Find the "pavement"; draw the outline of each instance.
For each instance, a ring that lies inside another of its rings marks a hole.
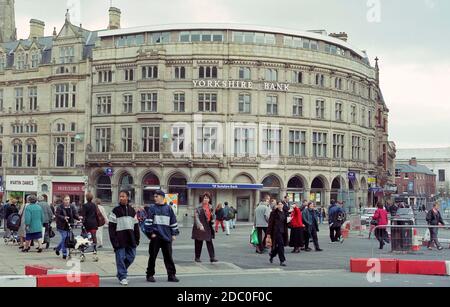
[[[214,241],[218,263],[211,264],[205,246],[202,255],[202,263],[194,263],[194,245],[191,237],[191,228],[180,228],[180,234],[173,245],[173,255],[177,270],[177,275],[182,282],[174,284],[165,282],[167,277],[161,253],[157,259],[155,276],[157,283],[152,286],[200,287],[205,286],[217,287],[228,286],[259,286],[263,287],[274,286],[430,286],[450,286],[450,278],[435,276],[394,275],[383,274],[381,283],[372,284],[367,281],[366,274],[349,273],[350,258],[385,258],[443,260],[450,260],[450,250],[447,245],[443,251],[434,250],[430,251],[423,247],[416,253],[392,253],[388,245],[384,250],[378,250],[378,240],[368,238],[368,232],[351,231],[348,239],[341,243],[329,243],[327,224],[323,224],[319,233],[319,242],[324,252],[302,252],[298,254],[291,254],[292,248],[286,248],[287,267],[280,267],[277,259],[270,265],[268,253],[262,255],[256,254],[254,248],[248,243],[252,226],[247,223],[238,225],[228,237],[220,230]],[[62,269],[75,269],[79,266],[82,272],[97,272],[101,278],[101,286],[117,286],[115,259],[113,250],[107,237],[107,231],[104,231],[104,248],[99,249],[99,262],[93,262],[91,255],[86,255],[86,262],[65,261],[60,257],[56,256],[52,249],[59,241],[58,235],[52,239],[51,248],[39,254],[32,249],[29,253],[21,253],[16,246],[0,244],[0,275],[23,275],[25,265],[34,264],[47,265]],[[129,269],[130,286],[148,286],[144,279],[148,258],[148,239],[142,236],[135,261]],[[75,254],[73,260],[79,259]]]

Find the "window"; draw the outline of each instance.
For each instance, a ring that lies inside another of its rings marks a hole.
[[[144,36],[143,34],[139,34],[137,35],[132,35],[120,36],[115,38],[116,46],[116,47],[135,46],[139,46],[144,44]]]
[[[3,167],[3,149],[2,142],[0,142],[0,167]]]
[[[156,93],[145,93],[141,94],[141,111],[144,112],[157,112],[157,106],[158,94]]]
[[[267,111],[267,115],[278,115],[278,96],[270,95],[269,94],[266,98]]]
[[[400,178],[401,176],[401,170],[399,169],[395,169],[395,176],[396,178]]]
[[[303,48],[302,38],[298,37],[284,36],[284,46],[289,47],[299,48]]]
[[[294,97],[293,100],[293,116],[302,117],[303,117],[303,98],[301,97]]]
[[[344,120],[342,118],[342,103],[338,102],[336,103],[335,104],[335,119],[336,121],[340,121]]]
[[[56,126],[56,131],[59,132],[65,132],[65,124],[61,123],[57,123]]]
[[[3,89],[0,89],[0,112],[3,111],[4,107],[4,94]]]
[[[97,97],[97,115],[110,115],[111,113],[111,96],[99,96],[101,97]]]
[[[37,68],[39,63],[39,54],[37,50],[36,52],[32,53],[31,56],[31,67],[33,68]]]
[[[290,130],[289,133],[289,156],[304,157],[306,156],[306,131],[294,130]]]
[[[22,143],[20,140],[16,140],[13,142],[12,161],[13,167],[22,167],[22,160],[23,150]]]
[[[320,119],[324,119],[325,107],[325,101],[323,100],[316,100],[316,118]]]
[[[350,116],[351,118],[351,122],[355,124],[357,123],[357,116],[356,105],[352,105],[351,108],[351,112]]]
[[[281,129],[279,128],[265,128],[267,129],[263,129],[262,148],[262,154],[265,155],[276,156],[280,156],[281,152]]]
[[[15,91],[15,110],[16,112],[21,111],[25,110],[24,109],[23,92],[23,88],[16,88]]]
[[[315,83],[317,86],[324,87],[325,85],[325,76],[322,74],[316,74]]]
[[[16,69],[21,70],[25,68],[25,54],[23,52],[19,52],[17,55],[16,64]]]
[[[130,127],[126,127],[121,129],[122,143],[122,151],[125,152],[132,152],[133,141],[132,134],[132,128]]]
[[[204,78],[217,78],[217,71],[218,71],[216,66],[200,66],[199,69],[199,78],[203,79]]]
[[[250,113],[251,111],[251,98],[250,94],[246,94],[239,94],[239,113]]]
[[[238,43],[248,43],[265,44],[274,45],[275,43],[275,35],[273,34],[264,33],[258,32],[257,33],[253,32],[233,32],[233,42]]]
[[[74,61],[74,48],[73,46],[70,46],[66,47],[61,47],[59,48],[60,52],[60,64],[64,64],[73,63]]]
[[[255,128],[235,128],[234,139],[234,152],[236,156],[243,155],[254,155],[255,153]]]
[[[367,139],[365,138],[361,138],[361,160],[363,161],[367,161],[366,150],[366,145]]]
[[[368,114],[368,127],[371,128],[372,128],[372,113],[369,109]]]
[[[156,153],[160,151],[160,127],[158,126],[150,126],[146,127],[142,127],[142,140],[143,152]]]
[[[438,171],[438,178],[439,182],[445,182],[445,170],[441,169],[439,170]]]
[[[25,127],[25,132],[28,133],[32,134],[33,133],[37,133],[37,124],[27,124]]]
[[[361,122],[362,126],[364,126],[365,128],[366,124],[366,109],[363,107],[361,110]]]
[[[145,66],[143,67],[142,68],[142,79],[157,79],[158,77],[158,67],[156,66]]]
[[[6,59],[4,54],[2,53],[0,53],[0,72],[3,72],[5,70],[6,66]]]
[[[174,112],[185,112],[185,94],[183,93],[175,93],[174,96]]]
[[[23,134],[24,132],[24,128],[23,124],[13,124],[12,127],[12,134]]]
[[[352,136],[352,159],[355,160],[360,160],[361,156],[360,157],[361,151],[361,138],[358,136]]]
[[[293,74],[293,82],[296,83],[303,83],[303,73],[300,71],[294,71]]]
[[[317,132],[313,132],[312,138],[313,150],[313,157],[316,158],[326,158],[327,156],[327,133]]]
[[[172,130],[172,152],[175,153],[180,153],[185,152],[185,128],[183,127],[173,127]]]
[[[180,66],[182,67],[176,67],[174,68],[175,72],[175,79],[185,79],[186,77],[186,70],[184,66]]]
[[[54,137],[55,167],[75,167],[75,137]]]
[[[36,111],[37,109],[37,87],[32,87],[30,88],[29,89],[29,110],[32,111]]]
[[[199,93],[198,98],[198,104],[199,112],[216,112],[217,110],[217,94],[207,93]]]
[[[213,154],[217,152],[218,148],[217,143],[218,145],[218,140],[217,127],[212,127],[204,126],[202,127],[197,127],[197,149],[196,153],[209,154]]]
[[[110,83],[112,82],[112,78],[113,72],[110,70],[106,70],[104,71],[99,71],[98,74],[98,83]]]
[[[96,151],[99,152],[108,152],[110,151],[111,137],[111,128],[96,128]]]
[[[318,50],[318,42],[314,40],[304,39],[303,40],[303,48],[305,49]]]
[[[126,81],[134,81],[134,69],[128,69],[124,70],[124,76],[125,74],[124,79]]]
[[[344,157],[344,134],[333,134],[333,158],[336,159],[343,159]]]
[[[27,142],[26,151],[26,166],[29,167],[36,167],[36,152],[37,146],[35,141],[33,140],[31,140]]]
[[[343,82],[342,78],[335,78],[335,88],[341,90],[342,90],[343,86]]]
[[[71,123],[71,127],[70,131],[72,132],[76,132],[76,123]]]
[[[158,44],[169,43],[170,41],[170,32],[162,32],[158,33],[151,33],[150,36],[151,40],[150,40],[152,44]]]
[[[277,70],[275,69],[266,69],[265,76],[265,80],[268,81],[276,82],[278,81],[278,77]]]
[[[3,124],[0,124],[0,136],[3,135],[3,131],[4,133],[3,128]]]
[[[239,79],[244,80],[250,80],[251,78],[251,69],[248,67],[239,67]]]
[[[133,95],[129,94],[125,94],[123,97],[123,113],[133,113]]]
[[[223,40],[223,34],[219,32],[211,32],[207,31],[207,32],[192,31],[192,32],[187,31],[185,32],[181,32],[180,34],[179,41],[182,42],[213,42],[222,42]]]
[[[369,162],[373,162],[373,157],[372,159],[373,153],[372,155],[373,149],[373,141],[370,139],[369,138],[368,145],[368,156]]]
[[[71,107],[75,107],[76,103],[76,85],[74,85],[70,86],[69,82],[64,84],[59,84],[55,85],[55,108],[69,108],[69,104]],[[70,96],[72,100],[70,105]],[[69,90],[72,89],[72,91]]]
[[[404,178],[409,178],[409,174],[407,173],[405,173],[404,176]]]

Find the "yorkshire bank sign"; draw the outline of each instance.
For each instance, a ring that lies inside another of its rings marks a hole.
[[[264,82],[257,85],[251,81],[231,80],[205,80],[202,79],[198,80],[192,80],[194,88],[207,88],[230,89],[257,89],[269,91],[278,91],[285,92],[289,91],[289,84],[285,83],[269,82]]]

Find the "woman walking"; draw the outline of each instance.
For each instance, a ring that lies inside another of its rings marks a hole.
[[[26,228],[25,219],[25,211],[27,207],[29,204],[30,196],[32,195],[30,195],[26,197],[26,203],[21,206],[19,210],[19,214],[21,217],[21,223],[17,234],[19,238],[19,249],[24,249],[25,245]]]
[[[291,219],[290,223],[291,225],[291,230],[290,235],[289,246],[294,248],[292,252],[293,253],[300,253],[300,248],[305,245],[304,244],[304,225],[302,219],[302,214],[299,208],[297,203],[293,203],[293,210],[290,217]]]
[[[381,227],[388,224],[388,213],[386,209],[384,207],[382,203],[378,202],[377,205],[377,209],[374,214],[372,221],[376,221],[376,225],[373,224],[371,223],[374,227],[378,227],[375,230],[375,236],[379,242],[381,244],[380,245],[379,249],[383,249],[385,243],[389,243],[388,236],[386,229],[386,227]]]
[[[224,221],[225,217],[224,212],[224,210],[221,203],[218,203],[218,204],[215,210],[215,231],[217,234],[219,224],[221,225],[223,232],[225,232]]]
[[[279,201],[275,209],[271,212],[268,225],[267,232],[267,245],[272,248],[270,254],[270,263],[273,263],[273,259],[278,255],[280,262],[280,266],[286,266],[285,262],[286,260],[284,253],[284,246],[287,245],[288,239],[288,235],[287,218],[283,210],[284,202]]]
[[[42,234],[42,230],[44,222],[44,216],[43,212],[41,208],[37,203],[37,197],[32,194],[29,198],[29,204],[25,210],[25,222],[26,228],[25,245],[22,252],[29,252],[30,248],[31,241],[37,240],[38,244],[38,253],[42,252],[41,242]]]
[[[203,241],[206,241],[207,248],[210,258],[211,263],[219,261],[215,257],[215,253],[214,249],[213,240],[215,236],[213,225],[214,225],[214,215],[211,203],[211,195],[207,192],[201,196],[202,203],[195,209],[194,214],[194,223],[192,233],[192,239],[195,240],[195,262],[201,262],[201,258],[200,260],[203,245]]]
[[[99,226],[97,232],[96,236],[97,242],[97,248],[102,248],[103,246],[103,232],[104,226]],[[95,198],[95,203],[100,212],[103,216],[105,220],[105,224],[106,226],[109,222],[106,212],[104,208],[101,204],[101,200],[97,198],[96,200]]]
[[[95,255],[97,251],[97,240],[96,235],[98,228],[97,206],[92,202],[93,198],[93,194],[89,191],[86,195],[87,202],[83,205],[80,211],[80,216],[83,217],[83,225],[86,231],[91,234],[93,242],[94,254]]]

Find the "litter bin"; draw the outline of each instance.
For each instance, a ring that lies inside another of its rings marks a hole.
[[[411,225],[411,227],[401,228],[394,228],[396,227],[391,228],[391,249],[394,253],[394,251],[411,251],[412,249],[413,230],[414,220],[410,219],[401,219],[395,218],[391,220],[391,225]]]

